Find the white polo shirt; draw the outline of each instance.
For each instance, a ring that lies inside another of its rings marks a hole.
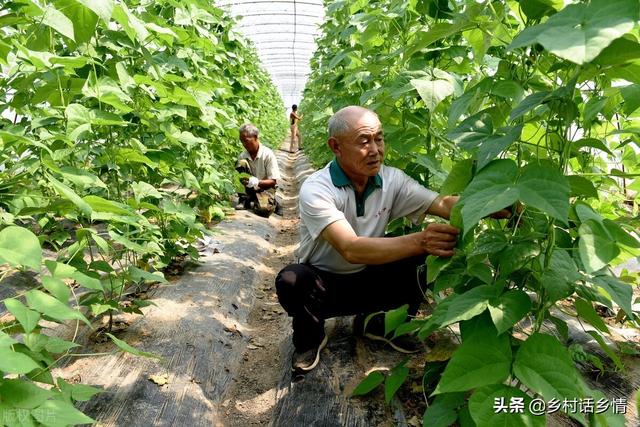
[[[358,201],[351,183],[335,159],[326,166],[308,177],[301,187],[299,198],[299,208],[301,221],[300,230],[301,242],[296,254],[299,263],[308,263],[320,269],[342,274],[354,273],[364,269],[365,265],[348,263],[321,235],[322,231],[333,222],[345,219],[357,236],[372,237],[383,237],[388,223],[396,218],[408,217],[416,224],[423,220],[427,210],[439,194],[424,187],[397,168],[382,165],[377,176],[370,179],[365,191],[363,201]]]
[[[276,156],[272,150],[262,144],[260,144],[255,160],[251,158],[250,154],[245,150],[239,155],[238,160],[245,159],[248,161],[252,175],[261,180],[264,179],[273,179],[277,181],[280,180],[280,174]]]

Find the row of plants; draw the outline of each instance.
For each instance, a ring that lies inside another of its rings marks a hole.
[[[575,366],[578,361],[598,371],[624,370],[622,354],[639,354],[629,343],[617,341],[597,310],[608,307],[621,327],[639,327],[634,293],[640,276],[623,268],[615,275],[612,268],[640,255],[638,202],[636,196],[640,190],[640,82],[639,3],[634,0],[597,0],[568,2],[549,0],[440,0],[368,1],[360,0],[327,2],[327,14],[300,109],[307,114],[301,124],[307,154],[318,167],[332,156],[326,145],[326,123],[331,114],[346,105],[364,105],[378,113],[385,131],[386,163],[402,169],[423,184],[444,194],[461,195],[449,221],[462,230],[455,257],[444,259],[430,256],[425,260],[433,310],[428,318],[406,320],[406,306],[386,314],[386,331],[389,338],[412,332],[424,339],[434,333],[457,327],[460,344],[447,362],[425,362],[422,378],[426,407],[424,426],[546,425],[546,415],[532,415],[527,404],[533,400],[604,398],[602,391],[592,389]],[[372,372],[354,392],[363,395],[384,382],[387,402],[411,373],[401,364],[388,375]],[[569,330],[566,317],[577,319],[607,357],[587,356],[581,345],[566,346]],[[562,409],[582,425],[625,425],[624,416],[613,412],[583,413]],[[524,411],[494,411],[495,400],[522,399]],[[515,206],[511,220],[486,219],[490,213]],[[405,222],[395,221],[388,230],[398,233],[416,230]]]
[[[77,353],[77,324],[96,325],[101,317],[108,316],[106,333],[122,350],[144,355],[109,333],[114,313],[139,313],[149,302],[137,296],[136,287],[165,280],[161,270],[178,257],[198,258],[195,241],[209,231],[204,224],[223,217],[228,195],[236,191],[233,169],[240,146],[237,128],[244,122],[253,122],[261,129],[264,142],[277,143],[285,137],[287,126],[283,103],[274,85],[259,63],[255,50],[233,30],[234,21],[221,10],[202,0],[41,0],[3,1],[0,7],[0,257],[3,278],[31,271],[32,288],[2,302],[9,314],[0,325],[0,425],[64,425],[93,422],[73,406],[74,401],[87,400],[99,390],[53,377],[51,370]],[[44,326],[71,321],[77,322],[73,339],[65,340],[50,335]]]

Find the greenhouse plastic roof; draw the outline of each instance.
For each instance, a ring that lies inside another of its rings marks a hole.
[[[320,34],[319,28],[324,18],[324,8],[322,0],[282,0],[278,1],[258,0],[245,1],[241,0],[218,0],[216,4],[238,19],[238,31],[254,43],[263,66],[271,76],[274,83],[280,92],[286,107],[299,102],[310,71],[309,62],[316,48],[315,40]]]

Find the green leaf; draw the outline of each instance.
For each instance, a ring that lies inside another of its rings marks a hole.
[[[15,352],[9,348],[0,347],[0,371],[10,374],[25,374],[41,367],[32,359],[23,353]]]
[[[92,313],[94,316],[98,316],[108,311],[112,311],[116,312],[119,311],[119,307],[117,303],[113,301],[111,301],[107,304],[91,304],[91,309]]]
[[[518,178],[518,168],[514,160],[495,160],[478,173],[461,196],[460,203],[463,203],[462,212],[465,233],[477,224],[483,217],[513,204],[518,199],[558,219],[566,224],[569,211],[569,184],[560,171],[547,162],[531,163],[523,168]]]
[[[91,277],[78,271],[71,275],[71,279],[72,278],[84,287],[88,289],[103,291],[103,287],[99,279]]]
[[[615,40],[607,47],[594,59],[593,63],[600,65],[610,66],[623,64],[640,58],[640,45],[637,41],[628,39],[624,37]]]
[[[497,135],[492,135],[482,142],[478,151],[477,157],[478,161],[477,169],[478,171],[482,169],[498,155],[509,147],[515,141],[520,138],[522,132],[523,126],[519,125],[508,129],[507,133],[503,135],[495,134]]]
[[[496,230],[489,229],[483,231],[477,238],[475,241],[475,246],[469,254],[471,256],[496,253],[502,251],[507,246],[508,242],[504,232]]]
[[[403,56],[406,59],[410,58],[413,54],[439,40],[465,30],[473,26],[474,25],[463,21],[460,21],[452,24],[442,22],[431,25],[428,30],[423,30],[419,31],[414,35],[415,39],[407,45],[407,49]]]
[[[3,404],[13,408],[28,409],[36,408],[53,395],[53,393],[49,390],[44,389],[30,382],[16,379],[4,379],[0,384],[0,395],[2,395],[3,400]]]
[[[603,219],[601,215],[594,210],[591,206],[584,202],[576,202],[574,209],[575,209],[575,212],[581,223],[583,223],[589,220],[593,220],[599,224],[603,224]]]
[[[86,424],[94,424],[96,421],[82,413],[71,404],[61,400],[48,400],[31,412],[32,416],[38,421],[44,425],[52,427],[65,427],[69,425]]]
[[[422,339],[434,327],[439,328],[464,320],[470,319],[484,312],[488,306],[490,300],[496,297],[496,290],[492,286],[486,285],[482,285],[474,288],[462,294],[452,294],[438,304],[429,320],[421,329],[419,335]]]
[[[509,334],[505,334],[498,336],[495,328],[487,316],[480,316],[468,321],[473,324],[474,332],[464,337],[462,344],[455,352],[447,365],[433,394],[451,392],[464,391],[490,384],[501,383],[509,377],[511,368],[512,356]]]
[[[68,341],[54,337],[48,337],[48,338],[45,344],[45,349],[49,352],[54,354],[58,354],[63,353],[69,350],[69,349],[79,347],[80,345],[70,341]]]
[[[73,31],[76,43],[84,43],[90,40],[95,32],[96,25],[98,21],[98,16],[92,11],[76,0],[57,0],[56,4],[60,7],[63,12],[73,24]]]
[[[144,254],[148,252],[148,249],[137,243],[130,240],[126,237],[119,234],[112,230],[108,232],[110,236],[113,241],[122,245],[126,248],[135,252],[139,254]]]
[[[499,334],[501,334],[513,326],[525,316],[530,310],[532,305],[529,296],[523,290],[511,290],[506,292],[498,298],[490,302],[489,311],[494,324]]]
[[[483,262],[477,262],[475,263],[469,263],[467,266],[467,274],[474,277],[481,279],[484,283],[489,284],[493,283],[493,270],[488,265]]]
[[[136,201],[140,201],[145,198],[148,197],[159,199],[163,198],[162,194],[151,185],[142,181],[134,182],[130,185],[134,193],[134,197]]]
[[[580,236],[579,243],[579,254],[586,271],[590,273],[599,270],[605,266],[619,254],[620,250],[614,241],[612,241],[609,235],[601,224],[592,219],[589,219],[581,224],[578,231]]]
[[[599,287],[606,297],[614,302],[627,313],[627,315],[632,316],[633,311],[632,310],[633,292],[632,285],[621,281],[615,277],[602,275],[592,277],[592,282]]]
[[[91,10],[102,19],[106,22],[110,21],[114,6],[113,0],[76,0],[80,3]]]
[[[154,272],[149,272],[133,266],[129,266],[128,271],[129,275],[132,280],[137,281],[143,280],[147,282],[151,282],[154,283],[158,282],[163,283],[168,283],[164,276],[162,272],[158,271]]]
[[[511,111],[510,116],[510,120],[513,121],[519,118],[525,114],[532,110],[539,105],[543,103],[550,94],[550,92],[544,91],[534,93],[528,96],[523,100]]]
[[[44,9],[44,13],[41,19],[42,23],[52,28],[56,31],[74,41],[74,30],[72,21],[68,18],[61,12],[51,5],[47,5]]]
[[[585,104],[583,116],[583,120],[586,122],[592,122],[597,116],[597,114],[601,112],[603,108],[607,103],[608,99],[605,97],[598,96],[594,96]]]
[[[385,313],[385,336],[395,329],[406,320],[408,313],[408,303],[398,308],[391,310]]]
[[[614,363],[618,370],[623,371],[625,368],[622,362],[616,352],[610,348],[608,344],[604,341],[603,337],[596,331],[587,331],[587,333],[593,337],[597,341],[601,348]]]
[[[135,212],[133,211],[127,206],[121,203],[99,197],[99,196],[90,195],[84,197],[83,200],[91,207],[92,211],[96,213],[103,212],[112,213],[118,215],[131,216],[135,216]]]
[[[23,266],[30,267],[38,272],[41,268],[42,256],[42,252],[38,238],[29,230],[16,226],[8,226],[0,231],[0,263],[8,263],[13,267]]]
[[[550,15],[561,9],[564,5],[564,2],[561,0],[519,0],[519,4],[522,10],[528,18],[533,19],[538,19],[544,17],[542,16]]]
[[[80,320],[90,326],[90,322],[86,318],[80,311],[72,309],[70,307],[54,298],[38,290],[32,290],[25,293],[28,305],[32,308],[49,317],[59,321],[70,320]]]
[[[529,406],[532,399],[520,389],[500,384],[492,384],[476,389],[469,400],[469,408],[471,416],[478,427],[491,427],[498,426],[521,427],[544,427],[546,424],[546,415],[533,415],[529,410]],[[523,403],[523,413],[509,413],[508,406],[513,398],[520,399]],[[496,408],[501,408],[496,402],[505,406],[504,410],[496,410]]]
[[[544,46],[547,50],[564,59],[578,64],[582,64],[592,61],[614,40],[620,37],[632,29],[638,18],[639,10],[638,2],[634,0],[594,0],[586,4],[573,4],[569,5],[543,23],[526,29],[519,34],[511,43],[510,49],[526,46],[537,42]]]
[[[358,396],[367,394],[384,382],[385,376],[381,372],[376,370],[372,372],[362,381],[358,385],[352,392],[352,396]]]
[[[640,248],[640,242],[634,237],[626,231],[619,225],[613,221],[608,219],[603,219],[602,223],[604,227],[614,241],[615,241],[619,244],[633,248]]]
[[[518,181],[518,187],[521,201],[534,207],[550,215],[566,224],[569,210],[569,198],[570,188],[566,179],[560,170],[554,167],[550,163],[543,162],[539,163],[531,163],[525,166]]]
[[[471,180],[473,168],[473,159],[465,159],[455,163],[444,183],[443,183],[439,193],[442,195],[458,194],[462,192]]]
[[[427,77],[416,79],[412,79],[410,82],[412,86],[416,89],[429,111],[433,111],[437,106],[441,102],[447,97],[451,95],[455,92],[462,92],[460,85],[456,80],[455,77],[448,73],[434,68],[431,72],[432,76],[431,78]]]
[[[640,84],[634,84],[624,87],[620,88],[620,92],[624,100],[623,110],[626,115],[631,114],[640,107]]]
[[[81,401],[83,402],[88,401],[94,396],[102,392],[102,389],[82,384],[70,384],[65,381],[61,378],[58,378],[57,381],[58,386],[66,395],[70,397],[75,401]]]
[[[559,335],[562,339],[566,341],[568,338],[568,324],[564,321],[558,318],[551,316],[550,315],[549,319],[554,325]]]
[[[448,257],[439,257],[432,255],[428,255],[426,261],[427,280],[427,284],[433,283],[438,276],[440,272],[448,266],[451,262],[452,258]]]
[[[555,248],[552,254],[550,263],[549,264],[549,269],[561,277],[565,282],[574,283],[578,280],[583,279],[582,274],[580,274],[574,261],[570,254],[565,249]]]
[[[109,333],[105,334],[122,350],[126,352],[137,356],[141,356],[149,358],[153,358],[160,359],[160,357],[152,353],[142,351],[135,348],[126,343],[126,342],[119,339]]]
[[[69,287],[60,279],[49,276],[42,277],[42,281],[44,288],[50,292],[57,299],[64,304],[67,304],[70,298],[71,294]]]
[[[145,164],[151,168],[155,168],[159,165],[153,161],[139,151],[135,149],[129,148],[121,148],[117,150],[116,157],[117,162],[121,164],[132,164],[141,163]]]
[[[385,400],[388,405],[397,391],[404,382],[408,376],[409,372],[409,368],[402,366],[398,366],[392,370],[390,375],[386,379],[384,388]]]
[[[40,313],[29,309],[23,303],[16,299],[12,298],[4,299],[4,304],[9,312],[14,315],[23,328],[25,333],[29,333],[34,330],[37,325],[40,318]]]
[[[592,424],[601,427],[624,427],[628,425],[625,419],[625,414],[621,413],[614,413],[613,409],[614,405],[610,405],[604,413],[594,414],[594,416],[596,423]],[[607,401],[611,400],[602,391],[595,389],[590,389],[587,394],[593,398],[595,402],[600,400]]]
[[[65,179],[71,182],[77,186],[80,190],[84,190],[89,189],[96,187],[107,188],[107,186],[95,175],[85,170],[70,166],[65,166],[60,168],[60,172]]]
[[[76,141],[83,133],[91,131],[91,114],[89,109],[78,103],[73,103],[68,105],[64,112],[67,119],[67,125],[66,129],[67,135],[72,141]]]
[[[465,234],[484,217],[511,205],[517,201],[519,197],[519,191],[516,185],[516,179],[518,171],[516,163],[511,160],[495,160],[478,173],[465,190],[461,197],[460,201],[464,203],[461,211],[463,219],[464,228],[463,229]]]
[[[525,267],[528,261],[536,257],[540,254],[540,246],[537,242],[525,241],[523,242],[519,242],[505,248],[498,256],[498,260],[500,276],[505,277],[513,272]]]
[[[583,138],[579,140],[571,143],[572,149],[577,150],[583,147],[589,147],[601,150],[613,156],[613,154],[603,141],[593,138]]]
[[[54,261],[49,260],[45,260],[44,264],[45,264],[53,277],[57,277],[59,279],[66,279],[72,276],[76,269],[76,268],[69,265]]]
[[[423,427],[449,427],[455,422],[458,417],[457,409],[464,400],[464,396],[460,393],[454,393],[450,394],[442,394],[437,396],[434,400],[427,408],[423,417]]]
[[[92,210],[91,207],[70,188],[60,182],[51,175],[47,175],[47,178],[57,193],[61,195],[64,198],[70,201],[79,208],[82,213],[87,217],[91,217]]]
[[[118,4],[113,8],[112,17],[116,21],[122,26],[129,38],[133,41],[137,41],[142,44],[150,34],[145,27],[143,22],[138,19],[137,17],[132,14],[124,3],[118,2]]]
[[[491,88],[491,93],[507,99],[515,100],[518,102],[521,100],[524,93],[522,86],[518,83],[512,80],[497,81]]]
[[[426,320],[420,319],[414,319],[402,324],[395,329],[392,339],[394,339],[400,336],[417,332],[426,322]]]
[[[468,151],[472,151],[484,141],[493,134],[493,121],[490,115],[485,113],[479,113],[465,119],[459,126],[447,134],[447,137],[458,144],[462,148]]]
[[[566,348],[554,337],[534,332],[520,347],[516,355],[513,368],[516,376],[521,382],[533,391],[540,394],[547,401],[554,398],[561,400],[567,397],[578,399],[584,397],[585,386],[576,369]]]
[[[121,90],[117,82],[108,77],[103,76],[96,80],[91,77],[87,79],[82,91],[85,96],[98,99],[100,102],[108,104],[125,113],[132,111],[132,108],[126,105],[133,102],[129,96]]]
[[[602,319],[595,310],[592,305],[592,303],[581,298],[576,298],[574,304],[578,315],[585,320],[590,324],[595,327],[601,331],[606,333],[610,333],[607,326]]]
[[[9,347],[14,344],[19,343],[9,335],[7,333],[0,331],[0,347]]]
[[[575,197],[579,197],[581,196],[591,198],[598,198],[598,193],[595,187],[591,181],[583,177],[575,175],[571,175],[566,177],[568,182],[570,186],[570,196]]]

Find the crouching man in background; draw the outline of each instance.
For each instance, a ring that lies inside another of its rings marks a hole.
[[[237,172],[246,173],[251,177],[241,179],[245,189],[245,194],[240,194],[236,209],[251,209],[259,216],[268,217],[274,212],[278,215],[282,215],[281,209],[276,200],[275,191],[280,175],[276,157],[272,150],[259,142],[259,131],[257,127],[248,123],[241,126],[239,130],[241,141],[245,149],[238,157],[236,168]]]

